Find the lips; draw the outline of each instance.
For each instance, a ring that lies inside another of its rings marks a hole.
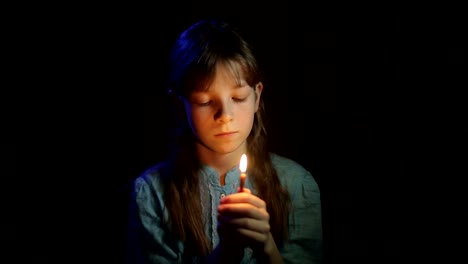
[[[214,135],[217,136],[227,136],[232,135],[238,132],[233,132],[235,131],[231,132],[224,132]]]

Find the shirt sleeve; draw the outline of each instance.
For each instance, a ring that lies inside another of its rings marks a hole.
[[[323,256],[322,245],[322,225],[321,204],[319,187],[311,174],[305,170],[300,170],[300,173],[292,186],[291,194],[292,204],[292,213],[289,220],[289,241],[285,243],[284,247],[281,251],[285,263],[322,263]]]
[[[170,234],[169,226],[167,224],[167,213],[164,209],[161,190],[155,179],[151,180],[148,177],[144,178],[140,177],[135,180],[129,211],[129,216],[126,263],[130,264],[143,263],[156,263],[160,264],[171,263],[182,263],[183,244],[179,240],[175,240]]]

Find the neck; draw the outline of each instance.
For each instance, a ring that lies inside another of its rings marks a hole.
[[[201,162],[215,169],[220,177],[220,181],[221,185],[224,185],[224,179],[228,170],[229,170],[235,166],[239,166],[240,159],[242,154],[246,153],[246,148],[245,143],[233,152],[226,153],[222,153],[216,152],[206,148],[206,147],[201,145],[197,145],[197,154]]]

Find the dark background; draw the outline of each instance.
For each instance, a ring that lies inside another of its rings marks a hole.
[[[401,186],[407,173],[408,154],[401,136],[406,127],[402,114],[405,102],[400,83],[401,55],[401,22],[399,14],[385,7],[373,6],[366,10],[359,6],[323,6],[315,4],[302,5],[246,2],[226,3],[213,1],[204,3],[176,2],[161,4],[134,4],[114,3],[94,5],[64,5],[52,17],[44,17],[45,24],[31,26],[38,30],[38,36],[32,38],[38,45],[38,75],[43,85],[36,92],[42,100],[35,102],[35,92],[24,97],[35,105],[29,113],[33,117],[28,126],[34,130],[27,155],[38,163],[36,170],[51,176],[37,178],[36,196],[49,198],[28,210],[39,219],[31,227],[40,234],[34,237],[41,256],[49,260],[123,262],[128,184],[146,168],[163,158],[165,151],[164,129],[166,104],[164,91],[167,57],[170,46],[180,32],[198,19],[208,17],[225,18],[240,27],[255,47],[266,75],[264,94],[268,116],[268,127],[271,150],[298,161],[313,174],[321,189],[322,198],[325,255],[327,263],[347,263],[352,260],[361,263],[390,263],[401,258],[400,230],[404,217],[400,209],[403,203]],[[52,241],[52,246],[45,246],[42,239]]]

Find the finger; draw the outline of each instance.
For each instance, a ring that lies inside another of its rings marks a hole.
[[[247,188],[243,187],[242,192],[245,192],[251,194],[251,190]],[[240,187],[238,187],[238,192],[241,192]]]
[[[269,214],[265,208],[259,208],[251,204],[245,203],[231,203],[229,204],[221,204],[218,208],[218,213],[225,216],[233,218],[238,218],[245,217],[268,221],[269,219]]]
[[[252,223],[252,220],[248,220],[249,224],[247,224],[248,228],[245,228],[239,223],[246,220],[236,219],[226,222],[218,222],[217,231],[220,239],[226,239],[229,241],[235,241],[236,245],[244,247],[246,246],[255,247],[262,245],[266,242],[270,234],[269,227],[264,223]]]
[[[254,246],[259,244],[257,243],[263,243],[268,240],[269,232],[261,232],[253,231],[248,229],[240,228],[236,228],[232,226],[228,225],[224,225],[222,226],[218,226],[217,231],[219,236],[224,239],[228,239],[240,244],[248,246]]]
[[[268,221],[261,220],[250,218],[225,218],[222,222],[225,224],[232,226],[233,228],[250,230],[256,232],[262,233],[266,233],[270,232],[270,226]]]
[[[256,196],[249,193],[243,192],[239,193],[234,193],[227,196],[221,199],[220,204],[235,203],[246,203],[251,204],[259,208],[263,208],[266,209],[266,204],[263,200]]]
[[[268,238],[268,232],[256,232],[248,229],[240,228],[236,230],[239,234],[251,240],[253,240],[262,244],[266,242]]]

